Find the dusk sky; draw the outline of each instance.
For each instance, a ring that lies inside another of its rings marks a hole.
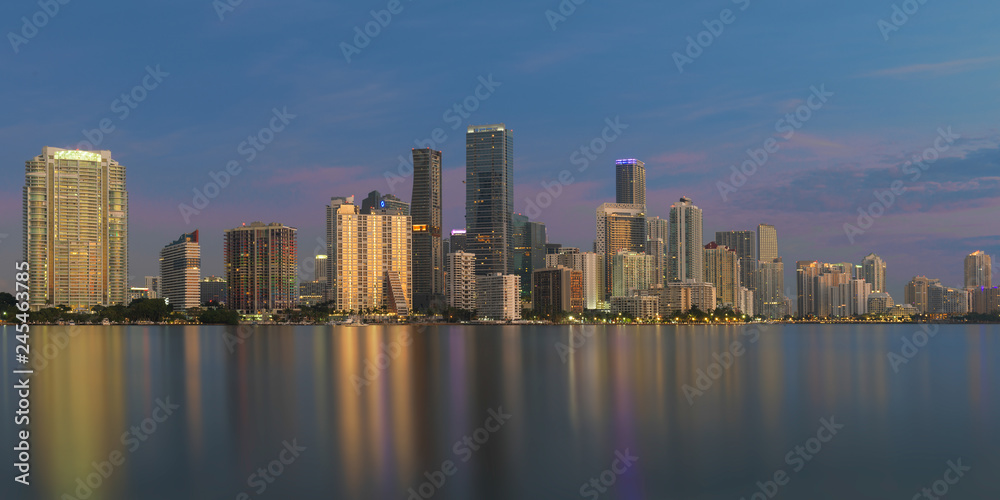
[[[0,18],[7,45],[0,50],[0,94],[5,95],[0,138],[0,260],[10,267],[0,275],[0,290],[12,290],[14,263],[21,258],[21,193],[25,163],[47,146],[77,148],[87,130],[114,126],[93,149],[108,149],[128,170],[131,283],[158,272],[158,250],[187,231],[201,230],[203,275],[222,275],[222,231],[251,221],[278,222],[299,228],[300,261],[316,254],[330,197],[382,191],[410,201],[411,181],[386,182],[416,143],[436,136],[444,161],[445,231],[464,227],[465,132],[467,125],[505,123],[515,134],[515,210],[520,212],[566,169],[574,179],[536,219],[547,224],[549,242],[590,249],[595,236],[595,208],[614,199],[614,163],[617,158],[639,158],[647,163],[649,215],[667,217],[670,204],[687,195],[705,212],[705,244],[716,231],[754,229],[759,222],[776,225],[786,269],[786,295],[795,295],[794,269],[796,260],[858,263],[871,251],[887,259],[890,293],[901,302],[905,282],[918,273],[961,287],[963,257],[976,249],[1000,255],[1000,134],[997,123],[1000,95],[1000,40],[996,0],[928,1],[904,22],[891,1],[719,0],[704,2],[584,2],[559,19],[559,0],[490,2],[402,1],[386,25],[347,61],[344,46],[391,1],[338,2],[245,0],[232,8],[224,1],[71,1],[28,38],[22,25],[41,9],[34,0],[0,3]],[[897,180],[907,190],[852,243],[843,229]],[[186,221],[180,210],[232,160],[243,169],[203,210]],[[722,195],[718,186],[770,138],[777,150],[739,187]],[[582,172],[574,154],[603,135],[608,120],[628,126]],[[251,160],[241,143],[272,123],[285,127]],[[722,32],[694,58],[684,53],[707,23]],[[118,100],[150,74],[144,99],[128,109]],[[918,166],[904,164],[938,142],[941,159]],[[475,109],[464,117],[451,109],[464,102]],[[789,134],[787,113],[802,127]],[[674,52],[690,58],[679,71]],[[295,116],[274,122],[275,109]]]

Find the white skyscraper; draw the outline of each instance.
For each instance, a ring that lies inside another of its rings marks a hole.
[[[125,168],[112,158],[110,151],[82,151],[43,147],[42,154],[25,162],[25,184],[23,190],[23,244],[24,260],[30,264],[30,306],[32,310],[64,304],[75,310],[85,310],[95,305],[125,304],[128,292],[128,201]]]
[[[886,285],[886,262],[880,257],[873,253],[865,257],[862,262],[859,278],[863,279],[871,285],[873,293],[888,293]]]
[[[200,307],[200,270],[201,266],[199,237],[199,233],[196,229],[193,233],[184,234],[177,240],[167,245],[161,250],[160,257],[161,284],[163,295],[174,310],[180,311]]]
[[[693,280],[697,282],[703,282],[704,267],[703,262],[703,219],[702,210],[693,204],[691,199],[684,197],[670,208],[670,240],[668,244],[668,264],[670,281],[682,281]]]
[[[991,269],[992,265],[992,260],[989,255],[981,251],[977,251],[967,256],[965,260],[965,288],[988,288],[992,287]]]

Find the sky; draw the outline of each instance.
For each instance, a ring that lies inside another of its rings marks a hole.
[[[614,163],[618,158],[638,158],[647,164],[647,214],[667,217],[670,205],[685,195],[704,211],[705,244],[719,231],[755,229],[758,223],[775,224],[786,269],[786,295],[794,296],[795,261],[855,262],[874,251],[887,260],[890,293],[901,302],[904,284],[917,274],[939,279],[947,286],[962,286],[963,257],[977,249],[1000,255],[1000,134],[996,120],[1000,94],[1000,33],[994,27],[1000,5],[992,0],[905,2],[879,1],[750,0],[597,2],[564,0],[487,2],[366,0],[353,2],[232,0],[70,1],[50,16],[35,1],[15,0],[0,3],[0,27],[8,43],[0,48],[0,165],[0,260],[10,267],[0,275],[0,290],[12,289],[14,265],[21,257],[21,193],[24,163],[48,147],[108,149],[128,170],[131,283],[157,272],[159,249],[187,231],[201,230],[203,275],[221,275],[223,230],[255,221],[284,223],[299,229],[300,261],[323,251],[325,206],[333,196],[364,195],[374,189],[410,200],[412,184],[400,162],[416,146],[443,150],[445,231],[464,227],[464,133],[468,125],[503,123],[514,132],[515,209],[547,224],[549,242],[590,249],[595,236],[595,209],[614,200]]]

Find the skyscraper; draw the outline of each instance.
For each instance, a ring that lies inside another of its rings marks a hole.
[[[145,276],[144,279],[145,286],[149,291],[150,298],[159,298],[162,294],[162,289],[160,285],[161,280],[160,276]]]
[[[767,224],[759,224],[757,231],[757,253],[759,261],[772,262],[779,257],[777,235],[775,226]]]
[[[201,263],[200,254],[199,233],[196,229],[193,233],[183,234],[175,241],[162,248],[160,255],[160,267],[163,296],[176,312],[201,306],[199,282]]]
[[[784,266],[780,257],[770,262],[759,261],[755,281],[758,289],[754,292],[754,310],[756,314],[771,319],[778,319],[789,313],[785,307],[784,284]]]
[[[297,279],[297,229],[278,223],[253,223],[224,231],[224,260],[228,290],[227,307],[249,314],[273,312],[294,307],[299,294]]]
[[[327,209],[327,241],[329,261],[328,300],[332,302],[335,309],[343,311],[383,310],[402,316],[408,315],[412,307],[412,216],[387,213],[362,214],[352,197],[333,197]]]
[[[876,254],[872,253],[865,257],[862,261],[859,278],[864,280],[871,285],[872,293],[888,293],[886,285],[886,262]]]
[[[467,251],[467,231],[464,229],[456,229],[451,231],[449,254],[461,251]]]
[[[654,278],[654,284],[662,284],[666,282],[668,265],[667,262],[667,247],[669,240],[669,225],[668,220],[657,217],[647,217],[647,236],[646,253],[653,256],[657,270],[657,274]]]
[[[653,257],[644,253],[638,253],[623,250],[612,257],[610,268],[612,272],[612,297],[622,297],[629,296],[632,291],[642,291],[649,290],[653,284],[655,269],[655,265]]]
[[[916,276],[904,287],[904,303],[914,306],[920,314],[926,314],[930,312],[930,299],[929,294],[931,285],[932,286],[941,284],[939,279],[930,279],[925,276]]]
[[[740,302],[739,297],[741,285],[741,275],[740,258],[736,251],[713,242],[704,246],[704,282],[713,283],[716,287],[719,306],[727,306],[737,309]]]
[[[513,213],[513,131],[506,128],[504,124],[468,126],[466,141],[467,150],[466,173],[466,213],[467,251],[476,255],[476,275],[489,276],[497,273],[508,274],[513,271],[513,256],[510,251],[512,234],[511,217]]]
[[[410,204],[404,202],[397,197],[391,194],[382,194],[376,190],[369,193],[367,197],[362,202],[360,213],[365,214],[370,214],[377,213],[399,215],[410,215]],[[414,165],[414,172],[416,173],[416,165]]]
[[[616,204],[606,203],[598,207],[596,214],[596,253],[602,256],[602,260],[606,263],[604,280],[605,286],[603,301],[612,294],[612,267],[613,257],[622,251],[637,252],[645,253],[646,243],[646,233],[645,210],[644,205],[628,204]]]
[[[598,254],[591,252],[576,253],[546,254],[544,267],[551,268],[562,266],[582,272],[583,299],[585,309],[598,309],[600,301],[604,301],[604,281],[602,260]]]
[[[476,278],[474,272],[475,255],[460,251],[446,255],[447,271],[446,275],[447,283],[447,302],[449,307],[471,311],[476,309]]]
[[[554,268],[536,269],[533,274],[532,303],[534,312],[550,316],[561,313],[582,313],[584,308],[583,283],[583,272],[562,266]]]
[[[534,270],[545,268],[546,227],[543,223],[530,221],[527,217],[521,214],[512,214],[512,252],[514,263],[514,273],[521,277],[522,294],[532,291],[532,274]]]
[[[477,316],[483,319],[506,321],[521,319],[520,278],[516,275],[510,275],[494,274],[487,276],[478,276],[476,288]]]
[[[413,308],[423,310],[433,305],[440,310],[444,304],[444,269],[442,241],[442,152],[428,149],[413,149],[414,179],[411,212],[413,228],[412,250],[413,282]]]
[[[670,281],[682,281],[693,280],[697,282],[703,282],[703,222],[701,209],[694,205],[690,198],[682,197],[679,202],[671,206],[670,213],[670,240],[668,244],[668,264]]]
[[[646,183],[644,162],[634,159],[621,159],[616,161],[616,203],[623,204],[627,204],[646,205]]]
[[[992,265],[992,260],[990,256],[981,251],[976,251],[965,258],[965,288],[988,288],[992,287],[991,269]]]
[[[95,305],[124,305],[128,295],[128,200],[125,168],[112,158],[110,151],[81,151],[44,147],[41,155],[25,162],[25,184],[23,190],[23,258],[30,266],[30,310],[63,305],[75,310],[85,310]]]
[[[740,278],[742,286],[753,292],[756,300],[757,292],[757,274],[758,264],[756,235],[754,231],[730,231],[728,232],[716,232],[715,240],[718,245],[725,246],[736,252],[740,260],[741,274]]]
[[[314,281],[321,282],[326,282],[328,278],[328,255],[316,255],[314,258]]]

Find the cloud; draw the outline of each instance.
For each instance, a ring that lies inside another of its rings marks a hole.
[[[911,65],[885,69],[876,71],[863,75],[866,77],[892,77],[907,76],[915,74],[928,74],[939,75],[954,74],[973,69],[996,62],[1000,62],[1000,56],[987,57],[955,60],[937,63],[928,63]]]

